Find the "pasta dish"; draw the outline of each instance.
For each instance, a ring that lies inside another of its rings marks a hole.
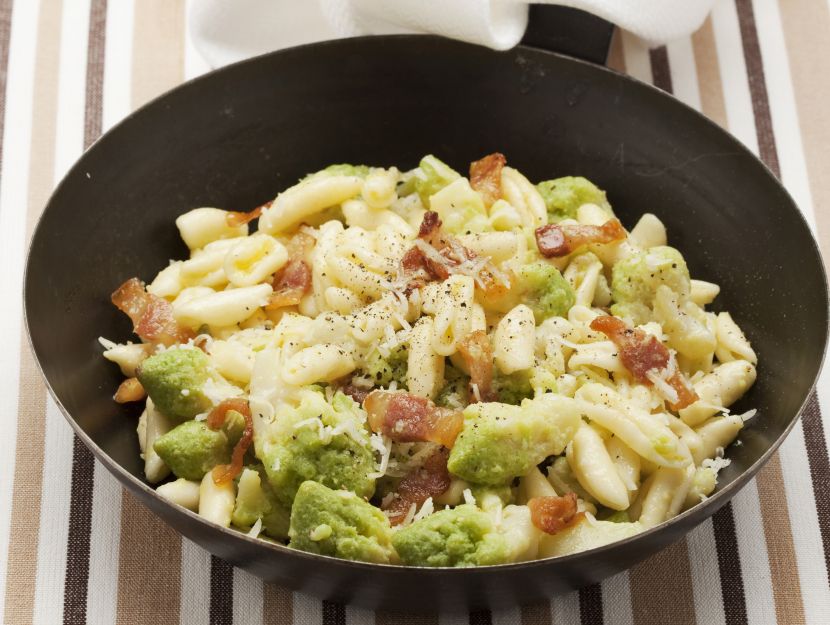
[[[730,463],[723,453],[755,411],[735,415],[730,408],[755,381],[757,357],[730,313],[706,310],[720,292],[716,284],[691,278],[681,252],[668,245],[666,229],[656,215],[646,214],[628,231],[615,215],[604,191],[583,177],[564,177],[533,184],[496,152],[472,163],[467,178],[430,154],[411,170],[339,164],[309,175],[250,213],[198,207],[175,219],[190,258],[171,261],[149,284],[131,277],[112,294],[112,302],[131,319],[138,342],[101,340],[105,358],[117,364],[126,378],[114,394],[117,402],[143,402],[136,431],[146,479],[162,496],[219,525],[307,552],[375,563],[438,567],[494,565],[563,555],[604,545],[642,532],[701,502],[715,490],[719,471]]]

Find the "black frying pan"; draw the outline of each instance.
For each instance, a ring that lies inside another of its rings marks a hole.
[[[431,36],[346,39],[281,51],[225,68],[175,89],[138,111],[96,143],[65,177],[48,204],[32,241],[25,283],[26,316],[32,345],[54,397],[78,435],[127,489],[180,532],[217,555],[261,577],[329,599],[352,601],[366,606],[409,610],[499,607],[536,600],[611,576],[670,544],[725,504],[760,468],[794,424],[819,372],[827,336],[827,290],[820,255],[804,220],[784,188],[748,150],[712,122],[658,90],[594,64],[524,46],[502,53]],[[703,504],[639,536],[592,551],[551,560],[468,570],[431,570],[361,564],[305,554],[210,525],[192,513],[164,502],[142,479],[133,408],[115,405],[110,398],[121,379],[116,367],[101,358],[98,335],[123,341],[131,336],[130,322],[109,303],[109,293],[128,276],[152,277],[167,261],[186,254],[172,221],[179,213],[203,204],[243,211],[266,201],[306,173],[333,162],[359,162],[410,167],[430,151],[462,171],[471,160],[497,150],[533,181],[571,174],[584,175],[606,189],[618,215],[629,228],[643,211],[655,212],[668,226],[671,243],[684,252],[693,275],[722,285],[716,307],[730,310],[750,337],[761,358],[757,383],[736,409],[758,408],[758,414],[728,453],[733,462],[721,475],[719,491]],[[605,57],[609,29],[587,18],[560,36],[536,27],[536,43],[570,48],[597,60]]]

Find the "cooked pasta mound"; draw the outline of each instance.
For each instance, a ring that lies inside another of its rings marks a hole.
[[[191,257],[170,262],[149,284],[130,278],[113,293],[111,301],[131,319],[140,342],[117,343],[101,338],[105,356],[127,376],[114,395],[117,402],[144,402],[137,429],[146,478],[162,496],[217,524],[313,553],[377,563],[445,567],[490,565],[552,557],[602,546],[659,525],[704,500],[716,489],[718,472],[730,463],[723,453],[755,411],[734,415],[729,409],[755,381],[757,359],[751,345],[729,313],[706,311],[719,292],[718,285],[692,278],[681,252],[668,245],[665,227],[655,215],[645,213],[629,232],[617,218],[604,192],[584,177],[564,177],[533,184],[496,153],[471,164],[468,178],[430,154],[411,171],[341,164],[309,175],[250,213],[196,207],[175,221]]]

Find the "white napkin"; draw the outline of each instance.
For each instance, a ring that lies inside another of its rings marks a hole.
[[[355,35],[417,32],[438,34],[498,49],[508,49],[519,42],[526,28],[529,0],[318,0],[319,4],[310,0],[193,0],[189,16],[191,37],[194,45],[210,64],[215,67],[265,52],[302,43]],[[555,4],[579,8],[597,15],[653,43],[665,42],[691,33],[701,25],[716,0],[533,0],[539,4]]]

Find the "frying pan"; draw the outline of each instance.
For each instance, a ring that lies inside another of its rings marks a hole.
[[[792,428],[818,375],[827,339],[827,287],[819,251],[799,210],[772,174],[738,141],[696,112],[662,92],[593,63],[525,45],[504,53],[430,36],[387,36],[333,41],[279,51],[219,70],[174,89],[127,118],[90,148],[66,176],[50,199],[32,240],[25,281],[25,313],[32,346],[54,398],[79,437],[130,492],[173,527],[209,551],[262,578],[322,597],[371,607],[414,611],[497,608],[540,600],[615,574],[674,542],[729,501],[760,468]],[[643,212],[655,212],[667,226],[671,244],[683,251],[693,276],[722,285],[714,308],[730,310],[761,356],[757,383],[735,409],[758,408],[758,413],[727,453],[733,463],[721,473],[718,491],[704,503],[641,535],[602,548],[555,559],[475,569],[421,569],[354,563],[295,551],[208,524],[196,515],[165,502],[143,481],[135,431],[136,407],[116,405],[110,398],[121,379],[116,367],[101,358],[97,336],[123,341],[131,337],[130,322],[108,302],[112,289],[130,276],[152,277],[169,260],[186,254],[172,221],[178,214],[200,205],[246,210],[265,202],[306,173],[338,161],[413,167],[425,153],[434,153],[458,169],[493,150],[505,153],[509,163],[535,181],[570,174],[585,175],[606,190],[618,216],[629,228]],[[609,26],[581,17],[557,31],[531,29],[536,45],[551,45],[602,61],[607,50]]]

